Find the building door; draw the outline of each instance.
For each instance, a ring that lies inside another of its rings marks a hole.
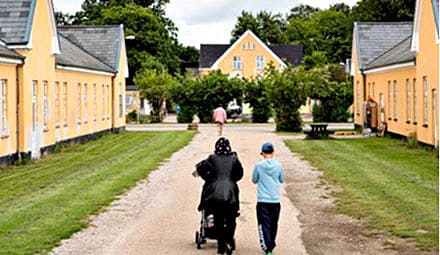
[[[439,143],[439,121],[438,102],[438,94],[437,89],[433,89],[433,94],[432,92],[433,97],[433,101],[432,99],[433,105],[433,118],[434,136],[434,143],[435,147],[438,147]]]
[[[380,93],[380,118],[382,125],[385,121],[385,112],[384,97],[383,93]]]

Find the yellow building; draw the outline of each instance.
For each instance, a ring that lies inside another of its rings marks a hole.
[[[3,122],[0,144],[0,161],[9,162],[19,157],[38,158],[41,154],[54,149],[57,143],[66,143],[83,139],[100,132],[123,129],[125,125],[124,107],[125,89],[125,79],[128,75],[127,61],[125,51],[123,27],[121,25],[88,27],[56,27],[52,4],[52,0],[0,0],[0,8],[3,12],[0,16],[0,76],[2,92],[1,115]]]
[[[438,122],[439,112],[438,99],[439,77],[439,51],[438,0],[417,0],[414,22],[360,22],[354,24],[352,59],[352,74],[354,78],[354,109],[355,123],[360,126],[384,129],[391,133],[407,136],[413,133],[417,135],[417,140],[426,144],[438,146],[439,137],[438,133],[439,127]]]
[[[285,67],[289,64],[296,66],[302,62],[303,54],[303,47],[300,45],[267,45],[263,42],[251,31],[247,30],[241,37],[232,44],[201,44],[200,51],[200,62],[199,73],[203,75],[215,70],[221,70],[221,72],[227,74],[232,77],[248,78],[246,79],[257,78],[262,74],[264,70],[270,62],[277,68],[281,69]],[[244,111],[247,112],[245,107]]]

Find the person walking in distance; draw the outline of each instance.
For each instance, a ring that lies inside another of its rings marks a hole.
[[[270,143],[263,143],[261,150],[262,160],[255,164],[252,177],[252,182],[257,185],[257,205],[256,209],[257,213],[258,229],[261,247],[266,255],[272,255],[272,252],[276,245],[276,238],[278,226],[278,222],[280,213],[280,184],[285,181],[285,177],[283,168],[280,162],[274,158],[274,146]]]
[[[218,135],[221,136],[222,134],[223,126],[227,119],[227,115],[225,109],[220,105],[214,110],[213,117],[214,121],[217,123],[218,131]]]

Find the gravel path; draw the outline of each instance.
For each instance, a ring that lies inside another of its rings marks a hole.
[[[74,235],[69,239],[63,241],[61,245],[53,250],[51,254],[216,254],[216,247],[215,242],[211,240],[203,246],[202,250],[196,250],[194,242],[195,231],[199,228],[200,215],[196,209],[199,199],[203,180],[191,176],[195,164],[206,157],[213,151],[213,146],[216,139],[216,128],[212,125],[200,125],[199,132],[190,144],[175,154],[157,170],[151,173],[147,181],[142,181],[110,206],[105,212],[91,218],[90,227]],[[275,144],[276,156],[284,165],[286,172],[295,171],[291,162],[293,156],[285,146],[281,137],[275,136],[273,125],[244,126],[240,125],[227,125],[223,134],[230,139],[233,150],[237,151],[245,169],[244,178],[239,182],[241,205],[241,215],[237,222],[236,240],[237,246],[236,254],[261,254],[258,239],[255,208],[256,202],[256,186],[251,183],[251,176],[254,163],[260,160],[259,150],[262,143],[269,140]],[[281,212],[277,242],[276,254],[307,254],[301,238],[302,230],[298,219],[299,211],[292,205],[283,187],[282,193]]]

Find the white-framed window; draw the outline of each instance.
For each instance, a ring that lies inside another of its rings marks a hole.
[[[64,82],[63,85],[63,112],[63,126],[67,126],[67,115],[68,109],[67,98],[67,82]]]
[[[122,87],[122,83],[119,83],[119,103],[118,101],[119,105],[119,118],[122,118],[123,116],[123,102]]]
[[[34,80],[33,82],[32,80],[32,127],[33,131],[36,131],[38,123],[38,82]]]
[[[104,120],[105,116],[105,112],[106,108],[105,103],[106,102],[105,97],[105,87],[103,83],[102,85],[102,92],[101,90],[102,94],[101,92],[102,98],[102,120]]]
[[[97,88],[96,84],[97,83],[93,84],[94,97],[93,104],[93,121],[96,121],[97,117]]]
[[[54,99],[54,103],[55,123],[55,127],[58,128],[59,128],[59,106],[60,108],[59,99],[59,83],[57,80],[55,83]]]
[[[369,81],[368,86],[368,97],[371,98],[371,84]]]
[[[359,116],[360,112],[360,102],[361,104],[360,99],[360,83],[358,80],[356,83],[356,112]]]
[[[7,109],[8,111],[7,107],[8,97],[7,98],[8,93],[7,88],[7,81],[5,80],[0,80],[1,98],[1,129],[2,135],[7,133],[8,132],[7,123],[8,118]]]
[[[127,95],[125,97],[125,103],[127,106],[131,106],[133,104],[133,100],[131,96]]]
[[[424,94],[423,99],[424,110],[423,113],[423,121],[424,125],[428,125],[428,79],[425,75],[423,78],[423,89],[424,87],[423,96]]]
[[[397,119],[398,117],[398,84],[396,80],[395,79],[393,84],[394,90],[394,118]]]
[[[87,85],[88,84],[84,83],[83,92],[82,90],[83,99],[82,97],[83,109],[83,119],[84,123],[87,123],[88,121],[88,112],[87,95]]]
[[[80,124],[81,122],[81,105],[82,107],[81,98],[81,83],[78,83],[77,88],[77,123]]]
[[[375,82],[372,82],[372,97],[375,98]]]
[[[393,102],[392,98],[393,94],[392,85],[391,81],[388,81],[388,113],[389,119],[391,119],[393,114]]]
[[[413,105],[412,103],[413,107],[413,113],[412,118],[413,116],[413,122],[416,123],[417,123],[417,94],[416,79],[413,79]]]
[[[110,116],[110,88],[108,84],[106,86],[106,101],[107,99],[106,106],[106,114],[108,120]]]
[[[233,61],[232,66],[233,70],[240,70],[242,69],[241,58],[240,56],[233,56]]]
[[[411,120],[411,111],[412,113],[411,104],[411,83],[410,79],[407,79],[406,82],[407,98],[406,102],[407,101],[406,105],[407,109],[407,121],[410,122]]]
[[[259,70],[263,70],[265,68],[264,57],[265,56],[257,56],[256,59],[256,69]]]
[[[48,100],[48,83],[47,81],[43,81],[43,125],[44,129],[47,129],[48,127],[48,117],[49,113]]]

